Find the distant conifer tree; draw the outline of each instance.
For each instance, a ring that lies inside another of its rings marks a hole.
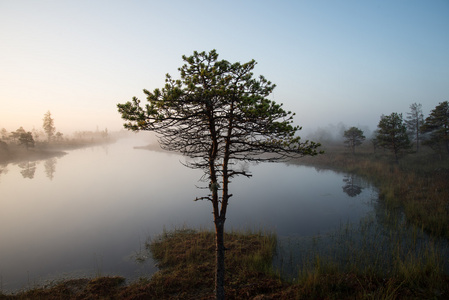
[[[49,110],[47,113],[45,113],[43,121],[43,128],[47,136],[48,140],[48,142],[50,142],[56,130],[54,125],[54,121]]]
[[[365,139],[365,135],[364,137],[363,131],[356,127],[351,127],[351,128],[345,131],[344,132],[344,136],[345,140],[344,143],[347,144],[348,148],[350,148],[353,154],[355,154],[355,147],[360,146],[363,142]]]
[[[404,153],[404,151],[411,148],[411,144],[407,133],[407,129],[404,123],[402,118],[402,114],[394,113],[388,116],[382,115],[378,125],[378,129],[376,139],[379,146],[390,150],[394,155],[397,163],[400,155]]]

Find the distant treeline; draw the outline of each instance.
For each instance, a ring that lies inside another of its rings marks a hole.
[[[109,139],[109,134],[107,128],[101,131],[97,129],[96,131],[81,131],[73,133],[73,138],[66,138],[61,132],[56,130],[54,119],[53,119],[49,110],[44,115],[42,129],[38,129],[34,128],[30,131],[25,130],[22,126],[15,131],[9,132],[3,127],[0,131],[0,141],[3,148],[7,145],[22,145],[28,149],[35,146],[36,143],[63,143],[72,142],[75,140],[78,142],[92,142],[90,141]]]
[[[21,145],[25,146],[32,147],[37,144],[58,144],[78,142],[88,142],[109,139],[110,137],[107,127],[105,130],[89,131],[77,131],[73,133],[71,137],[65,137],[62,133],[58,132],[49,138],[48,137],[43,130],[38,130],[34,129],[31,131],[26,131],[22,126],[15,131],[9,132],[4,128],[0,129],[0,141],[4,146],[4,144],[11,145]]]
[[[30,131],[25,130],[22,126],[14,131],[9,131],[4,128],[0,129],[0,162],[20,159],[45,157],[49,155],[49,151],[56,153],[61,150],[109,142],[113,141],[107,129],[92,131],[77,131],[70,137],[64,136],[64,134],[56,130],[53,119],[49,111],[44,115],[42,129],[38,129],[34,128]],[[29,150],[34,149],[33,152]]]
[[[383,148],[394,154],[396,161],[402,156],[413,151],[419,153],[421,145],[428,146],[437,153],[441,159],[443,155],[449,155],[449,101],[440,102],[425,119],[423,113],[421,104],[416,103],[410,104],[410,110],[404,119],[402,113],[393,112],[389,115],[381,115],[377,128],[373,133],[369,133],[369,141],[372,145],[374,151],[379,148]],[[353,126],[348,129],[341,123],[336,127],[327,129],[320,129],[310,137],[323,144],[342,142],[354,153],[356,148],[361,145],[366,139],[365,132],[370,129]]]

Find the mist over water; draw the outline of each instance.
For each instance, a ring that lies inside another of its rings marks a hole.
[[[32,286],[49,279],[60,279],[66,277],[104,275],[120,275],[131,279],[157,271],[152,263],[142,266],[135,263],[132,257],[139,249],[148,236],[155,236],[165,229],[186,226],[197,228],[212,228],[212,207],[208,201],[193,201],[196,197],[204,195],[207,191],[195,187],[205,185],[200,181],[202,171],[186,168],[180,162],[186,160],[180,155],[132,148],[146,143],[132,139],[123,139],[112,145],[92,147],[69,151],[65,156],[40,161],[3,165],[0,177],[0,273],[3,291],[11,291]],[[232,196],[227,214],[226,229],[263,229],[275,231],[281,237],[297,237],[310,236],[336,229],[342,222],[356,223],[372,209],[371,202],[377,198],[377,193],[369,184],[348,175],[301,166],[269,163],[248,166],[253,175],[250,179],[244,177],[232,179],[231,188]]]

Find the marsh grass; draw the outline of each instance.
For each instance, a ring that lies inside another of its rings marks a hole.
[[[348,224],[344,224],[334,235],[337,250],[342,247],[338,242],[347,244],[343,248],[351,250],[345,254],[339,253],[328,254],[317,252],[313,249],[309,252],[310,258],[298,271],[298,277],[293,280],[284,280],[272,267],[272,261],[278,241],[275,234],[260,232],[228,232],[225,239],[228,248],[226,262],[226,291],[228,299],[446,299],[449,295],[449,278],[440,271],[441,258],[436,250],[431,248],[424,248],[423,257],[397,255],[395,245],[388,249],[397,257],[392,259],[392,266],[387,272],[379,271],[383,266],[385,254],[371,253],[371,257],[380,256],[373,266],[362,265],[370,259],[353,244],[360,243],[360,239],[354,236],[360,233]],[[55,283],[51,286],[21,292],[15,295],[4,295],[0,293],[0,299],[213,299],[214,267],[214,233],[209,231],[198,231],[190,229],[179,229],[172,231],[166,231],[160,236],[145,244],[143,251],[151,251],[150,255],[158,262],[161,269],[150,278],[143,278],[128,285],[124,285],[125,279],[121,277],[102,277],[91,279],[71,279]],[[320,250],[326,239],[315,236],[312,246]],[[363,235],[373,227],[367,221]],[[372,247],[371,242],[365,241],[367,245],[364,251]],[[417,237],[415,244],[420,244]],[[386,241],[381,243],[388,243],[388,234]],[[353,241],[346,241],[352,237]]]
[[[213,295],[215,264],[215,233],[210,231],[198,231],[190,229],[179,229],[172,231],[164,231],[159,237],[146,243],[144,252],[150,251],[153,258],[157,261],[160,271],[152,276],[149,289],[154,297],[164,297],[168,295],[174,298],[200,299],[202,297],[209,297]],[[236,295],[243,294],[248,296],[256,294],[267,281],[272,284],[278,282],[281,286],[281,281],[272,268],[272,260],[276,246],[276,236],[271,233],[255,232],[242,232],[233,231],[225,233],[226,257],[226,289],[228,298],[240,298]],[[138,258],[141,262],[143,257],[149,257],[148,253],[141,253]]]
[[[371,215],[357,226],[350,224],[342,224],[340,228],[334,232],[321,237],[302,238],[296,241],[290,240],[286,247],[279,249],[283,256],[293,255],[292,261],[296,263],[296,273],[290,273],[291,287],[295,292],[288,295],[300,299],[345,299],[349,298],[360,299],[443,299],[449,295],[448,283],[448,260],[449,252],[447,240],[429,238],[423,231],[400,222],[392,223],[389,227],[379,226],[378,221]]]
[[[356,155],[351,154],[343,147],[336,145],[327,145],[325,154],[317,157],[302,159],[296,163],[311,165],[317,168],[326,168],[359,175],[372,183],[379,189],[379,197],[389,209],[402,208],[408,223],[414,224],[433,236],[449,238],[449,156],[441,158],[425,146],[419,153],[411,153],[401,158],[398,164],[394,163],[390,155],[386,152],[378,150],[375,154],[369,147],[361,148]]]
[[[102,277],[103,261],[102,255],[101,254],[99,255],[95,253],[94,253],[93,257],[93,261],[95,273],[95,277],[100,278],[98,277]]]

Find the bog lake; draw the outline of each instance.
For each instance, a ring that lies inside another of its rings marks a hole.
[[[135,146],[145,146],[145,141],[133,139],[122,139],[113,144],[66,151],[66,155],[39,161],[1,165],[0,183],[0,290],[8,292],[24,289],[63,278],[109,275],[121,275],[131,280],[154,273],[158,269],[150,258],[145,264],[136,263],[135,257],[146,240],[166,230],[183,227],[213,229],[211,203],[207,201],[193,201],[196,197],[206,195],[206,190],[196,188],[206,184],[200,181],[202,171],[187,168],[180,163],[186,160],[182,156],[165,152],[134,149]],[[385,230],[384,217],[385,210],[379,201],[376,188],[364,180],[353,175],[293,164],[277,163],[246,165],[252,173],[252,178],[234,178],[230,186],[232,197],[227,211],[226,230],[262,230],[276,233],[278,237],[278,252],[273,263],[283,272],[293,275],[301,258],[300,253],[339,247],[334,239],[326,238],[334,233],[370,224]]]

